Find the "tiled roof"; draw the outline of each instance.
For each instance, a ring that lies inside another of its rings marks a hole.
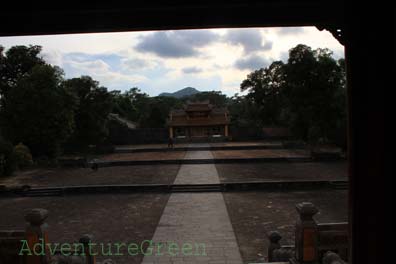
[[[225,108],[219,108],[215,107],[207,102],[203,102],[193,103],[189,102],[183,109],[176,109],[172,110],[170,114],[170,118],[168,121],[168,126],[193,126],[216,125],[222,125],[229,124],[228,110]],[[204,112],[202,111],[208,112],[208,116],[198,117],[190,117],[188,112]]]
[[[168,120],[168,125],[171,126],[205,126],[220,125],[224,125],[229,124],[229,119],[224,116],[212,116],[214,117],[206,118],[196,118],[192,119],[182,118],[173,118],[172,120]]]
[[[185,111],[189,112],[198,111],[211,111],[213,107],[209,104],[196,103],[194,104],[190,104],[186,105],[185,110]]]

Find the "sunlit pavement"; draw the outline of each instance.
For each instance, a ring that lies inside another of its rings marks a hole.
[[[152,240],[154,245],[151,256],[145,256],[142,263],[239,263],[243,263],[241,257],[236,239],[225,204],[221,191],[213,193],[172,193],[162,215]],[[182,165],[175,180],[175,184],[200,184],[219,183],[218,173],[214,164],[204,164],[200,165]],[[186,153],[185,158],[196,158],[209,159],[214,157],[210,151],[192,151]],[[158,255],[158,246],[154,246],[163,243],[168,250],[173,242],[179,249],[171,252],[161,252],[162,255]],[[191,244],[193,250],[183,250],[183,248],[189,249]]]

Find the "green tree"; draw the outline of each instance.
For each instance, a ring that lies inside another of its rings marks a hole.
[[[112,112],[118,114],[123,117],[132,121],[136,120],[137,112],[136,114],[137,111],[131,100],[127,95],[126,97],[126,93],[121,93],[121,91],[117,90],[110,92],[113,101]]]
[[[91,144],[95,144],[102,143],[106,138],[108,134],[108,130],[107,126],[108,116],[111,111],[112,105],[112,97],[105,87],[100,87],[98,82],[87,76],[83,76],[79,78],[73,78],[65,81],[64,84],[65,88],[76,96],[77,100],[77,104],[75,112],[75,130],[71,139],[71,143],[79,147],[83,148]]]
[[[117,113],[122,116],[130,120],[138,123],[142,127],[155,127],[157,128],[166,126],[166,120],[169,114],[169,111],[173,108],[180,108],[182,105],[182,101],[177,98],[160,96],[154,97],[150,97],[145,93],[141,92],[137,87],[135,87],[123,93],[119,91],[112,91],[113,103],[113,112]]]
[[[249,93],[244,97],[232,102],[239,104],[238,108],[251,109],[243,115],[261,125],[287,125],[298,139],[314,142],[335,142],[344,147],[346,143],[346,109],[345,104],[346,100],[345,83],[345,63],[343,59],[336,61],[332,56],[332,52],[327,49],[319,49],[313,50],[308,46],[300,44],[290,50],[287,64],[280,61],[273,62],[269,67],[257,70],[249,74],[246,80],[241,83],[241,90]]]
[[[223,92],[219,91],[209,91],[207,92],[201,92],[193,95],[191,96],[185,97],[184,96],[183,101],[191,100],[189,101],[205,101],[207,100],[212,104],[218,107],[224,107],[227,103],[227,96],[221,93]]]
[[[11,142],[4,140],[4,139],[0,134],[0,177],[3,176],[9,176],[13,174],[13,173],[17,168],[17,161],[16,156],[13,150],[13,146]]]
[[[177,98],[160,96],[156,96],[158,97],[153,97],[149,98],[149,102],[147,106],[147,112],[141,115],[140,122],[141,127],[154,127],[158,128],[166,126],[166,121],[169,115],[170,110],[176,108],[181,108],[183,104],[181,100]]]
[[[0,96],[7,96],[8,91],[9,91],[16,86],[19,79],[26,75],[30,73],[33,68],[37,65],[44,65],[45,62],[39,55],[42,49],[41,46],[14,46],[9,49],[4,53],[4,48],[0,45]]]
[[[285,68],[285,82],[284,91],[287,99],[288,115],[288,120],[291,128],[295,135],[304,140],[315,142],[320,141],[334,141],[337,131],[343,130],[345,119],[345,72],[342,60],[338,62],[332,58],[332,52],[327,49],[318,49],[313,51],[310,47],[301,44],[290,50],[288,62]]]
[[[63,73],[60,68],[45,64],[39,63],[29,71],[19,77],[11,89],[7,91],[7,96],[1,99],[1,123],[4,135],[15,144],[22,142],[28,146],[34,155],[42,155],[54,157],[61,152],[61,144],[66,140],[73,130],[74,122],[73,115],[74,97],[64,89],[62,84],[63,80]]]
[[[20,143],[15,146],[14,147],[14,153],[17,165],[20,169],[26,168],[33,164],[33,161],[32,156],[30,150],[27,146],[22,143]]]
[[[245,98],[253,103],[260,114],[259,122],[263,125],[281,125],[281,114],[283,107],[284,100],[283,99],[282,88],[285,82],[284,65],[282,61],[276,61],[266,68],[262,68],[251,73],[247,77],[247,79],[242,82],[240,87],[241,91],[248,91],[249,93]]]
[[[142,119],[146,119],[147,115],[150,99],[146,93],[142,93],[137,87],[134,87],[123,93],[119,91],[112,91],[111,93],[113,100],[113,107],[112,111],[132,121],[138,122]]]

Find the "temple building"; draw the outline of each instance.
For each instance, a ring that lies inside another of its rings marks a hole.
[[[188,102],[184,105],[183,109],[171,110],[168,121],[169,133],[170,138],[183,138],[192,140],[197,139],[222,138],[227,138],[229,135],[228,131],[229,121],[230,120],[228,110],[224,108],[215,107],[207,101],[202,102]]]

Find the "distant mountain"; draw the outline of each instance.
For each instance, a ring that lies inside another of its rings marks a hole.
[[[172,93],[169,93],[165,92],[158,95],[161,96],[165,96],[170,97],[181,98],[186,96],[190,96],[201,92],[192,87],[187,87]]]

